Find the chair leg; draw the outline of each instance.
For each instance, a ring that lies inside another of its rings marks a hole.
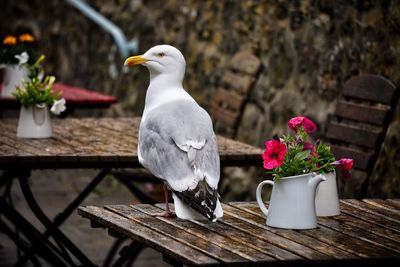
[[[368,174],[368,176],[363,183],[361,187],[361,189],[357,197],[358,200],[362,200],[362,199],[366,198],[368,192],[370,177]]]

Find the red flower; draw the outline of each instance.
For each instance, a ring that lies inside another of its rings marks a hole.
[[[350,169],[351,170],[353,166],[353,159],[343,158],[339,160],[331,163],[332,166],[337,166],[341,169],[343,174],[346,179],[350,179],[351,177]]]
[[[343,158],[339,160],[331,163],[331,165],[336,166],[337,166],[342,169],[346,171],[350,171],[352,169],[353,165],[353,159]]]
[[[282,165],[287,150],[286,146],[279,141],[278,141],[274,139],[265,142],[266,149],[262,155],[263,161],[264,159],[264,168],[268,170],[272,170]]]
[[[338,161],[342,169],[348,171],[352,169],[353,165],[353,159],[343,158]]]
[[[317,129],[317,127],[309,118],[300,116],[299,117],[295,117],[289,120],[288,125],[289,128],[296,132],[297,132],[297,128],[303,126],[306,132],[308,133],[312,133],[316,131]]]

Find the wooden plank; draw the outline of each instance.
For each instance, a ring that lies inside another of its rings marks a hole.
[[[243,257],[223,248],[199,238],[198,237],[163,221],[155,217],[147,215],[132,208],[122,205],[115,205],[111,206],[106,206],[106,209],[118,214],[132,221],[134,221],[146,227],[178,241],[185,245],[197,250],[224,263],[244,263],[248,261]]]
[[[400,199],[387,199],[386,201],[392,205],[398,208],[399,210],[400,208]]]
[[[387,116],[389,112],[389,106],[370,106],[363,104],[354,103],[345,101],[338,101],[334,114],[339,117],[354,120],[360,122],[370,123],[376,125],[383,125]]]
[[[375,148],[379,139],[381,135],[381,131],[372,130],[368,130],[362,129],[356,126],[340,123],[334,122],[330,122],[327,129],[327,135],[326,133],[327,138],[334,139],[334,140],[343,141],[352,144],[358,145],[369,148]]]
[[[341,199],[340,204],[341,213],[342,212],[351,216],[356,217],[363,220],[368,221],[380,227],[386,228],[396,232],[400,233],[400,225],[396,222],[394,222],[383,217],[378,215],[367,212],[366,211],[345,203]]]
[[[86,207],[78,207],[78,214],[93,221],[102,226],[119,232],[124,235],[132,239],[140,242],[146,246],[153,248],[162,253],[167,254],[172,258],[181,262],[184,264],[195,265],[197,264],[202,265],[218,265],[220,262],[204,254],[169,237],[142,225],[134,220],[130,220],[124,217],[105,209],[91,206]]]
[[[212,225],[216,223],[212,223],[204,222],[203,221],[203,225],[194,222],[186,220],[182,220],[178,218],[171,218],[157,217],[157,219],[161,220],[176,227],[214,244],[222,248],[226,249],[247,259],[251,261],[259,261],[268,262],[276,260],[269,255],[263,250],[256,247],[250,246],[244,246],[243,243],[238,241],[225,233],[225,231],[220,232],[212,231],[205,227],[202,226],[205,225]],[[163,209],[146,204],[130,206],[138,210],[151,216],[155,216],[164,210]]]
[[[220,223],[210,223],[199,221],[192,220],[192,222],[202,227],[214,232],[222,234],[240,242],[244,245],[255,249],[267,254],[280,260],[298,260],[303,258],[293,253],[278,247],[264,240],[254,236],[250,235],[246,232],[244,232],[233,227]],[[156,206],[161,208],[161,209],[165,210],[165,204],[156,204]],[[174,211],[174,205],[170,203],[170,208]]]
[[[344,199],[343,202],[352,206],[376,215],[383,216],[388,220],[390,220],[396,222],[400,224],[400,214],[395,212],[390,211],[392,210],[383,209],[379,207],[372,205],[367,202],[354,199]]]
[[[390,105],[396,92],[396,87],[393,83],[381,76],[368,74],[365,74],[352,78],[345,83],[342,93],[345,97],[352,97],[364,100],[372,101],[377,102],[381,102]]]
[[[325,254],[319,252],[304,245],[299,242],[295,242],[291,240],[273,233],[265,224],[265,219],[261,217],[261,218],[250,213],[244,212],[231,206],[227,205],[223,205],[224,216],[221,222],[225,224],[233,227],[239,230],[241,230],[255,237],[257,237],[291,252],[308,259],[318,260],[327,259],[333,258]]]
[[[242,74],[234,73],[228,70],[226,70],[223,75],[222,80],[223,87],[225,87],[228,89],[232,89],[244,96],[247,95],[251,88],[252,82],[253,84],[253,80],[252,76]]]
[[[343,214],[334,217],[333,219],[338,221],[352,226],[355,227],[363,229],[368,229],[370,232],[390,240],[396,242],[400,242],[400,233],[391,230],[383,227],[378,227],[374,224],[368,221],[363,220],[343,213]]]
[[[380,208],[383,209],[388,210],[393,213],[399,214],[400,216],[400,208],[397,207],[388,201],[381,199],[363,199],[362,201]]]
[[[371,151],[369,152],[358,150],[351,148],[338,145],[333,145],[332,143],[331,148],[331,150],[337,159],[344,158],[352,158],[354,162],[354,168],[362,170],[366,170],[372,162],[373,158],[375,155]]]
[[[373,233],[368,228],[364,229],[354,226],[354,224],[350,224],[342,223],[341,221],[330,218],[324,217],[318,217],[318,223],[332,229],[347,235],[367,242],[380,247],[386,250],[390,250],[396,254],[400,254],[400,243],[381,236]]]
[[[319,225],[318,229],[304,230],[298,230],[298,232],[302,233],[308,236],[316,239],[327,244],[338,248],[346,251],[350,253],[364,258],[379,257],[385,256],[390,257],[394,255],[393,252],[389,251],[378,246],[373,245],[366,242],[357,238],[352,237],[344,234],[339,231],[333,230],[323,225]],[[265,219],[260,210],[256,202],[248,202],[248,205],[245,206],[247,210],[252,211],[252,215],[257,216],[250,219],[253,221],[255,221],[259,224],[265,227]]]
[[[268,231],[270,231],[278,235],[291,240],[295,242],[299,242],[303,245],[316,250],[329,256],[339,259],[355,258],[356,256],[350,253],[345,251],[329,245],[316,239],[312,237],[307,236],[300,232],[295,230],[281,229],[270,227],[268,227]],[[252,214],[258,216],[260,215],[259,210],[255,210],[253,205],[246,202],[231,202],[230,205],[240,210],[242,210]]]

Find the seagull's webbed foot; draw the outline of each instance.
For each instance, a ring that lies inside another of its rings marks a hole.
[[[171,211],[169,205],[168,187],[165,183],[164,183],[163,187],[165,196],[165,201],[166,207],[165,211],[158,213],[157,213],[152,216],[168,218],[172,218],[176,217],[176,216],[175,212]]]
[[[165,209],[165,211],[158,213],[152,215],[156,217],[171,218],[175,218],[176,216],[176,214],[175,213],[171,211],[166,211]]]

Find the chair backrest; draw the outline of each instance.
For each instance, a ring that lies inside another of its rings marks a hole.
[[[367,176],[366,184],[372,171],[384,139],[388,127],[398,100],[399,93],[394,84],[383,77],[378,75],[365,74],[349,79],[345,84],[342,92],[342,96],[337,102],[335,111],[328,125],[326,135],[332,145],[331,148],[337,159],[345,157],[354,159],[354,168],[366,172]],[[366,195],[366,189],[364,184],[362,194]]]
[[[221,134],[228,136],[234,137],[241,119],[245,104],[252,89],[261,71],[261,61],[254,55],[245,51],[240,51],[234,55],[227,68],[223,74],[221,84],[217,89],[211,105],[211,114],[216,131]]]

